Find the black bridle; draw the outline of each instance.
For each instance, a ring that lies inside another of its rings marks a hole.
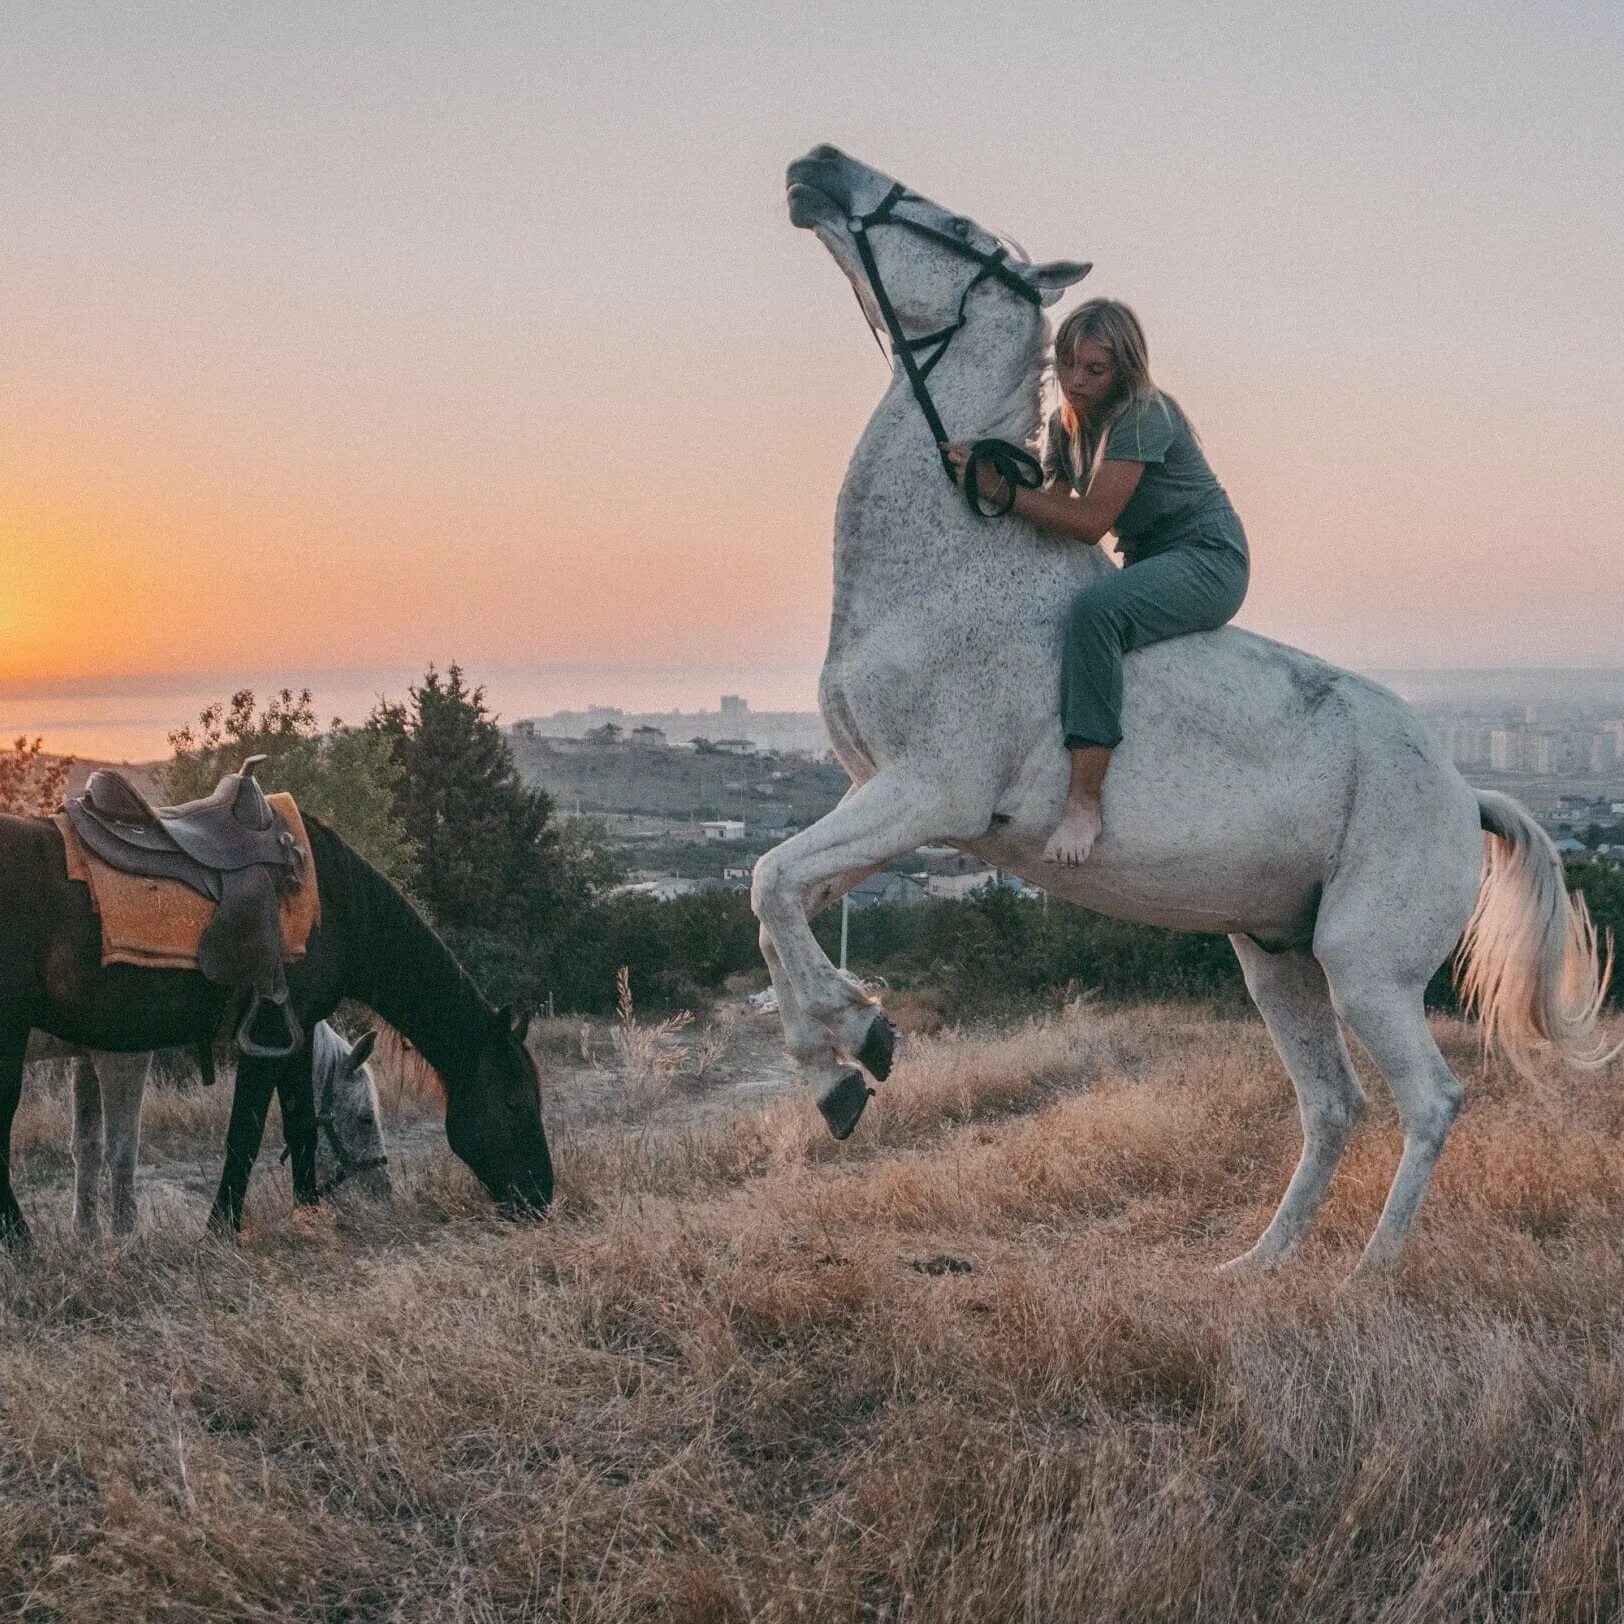
[[[352,1178],[360,1174],[389,1167],[387,1153],[365,1158],[357,1158],[350,1155],[334,1125],[334,1082],[341,1059],[328,1069],[324,1080],[320,1105],[314,1120],[318,1131],[324,1134],[338,1169],[332,1178],[322,1182],[316,1189],[316,1199],[323,1200]],[[280,1160],[285,1163],[290,1157],[290,1147],[284,1145]]]
[[[847,224],[890,337],[892,353],[905,370],[913,393],[935,441],[944,471],[956,485],[960,477],[946,451],[949,436],[925,381],[968,320],[967,305],[971,293],[986,279],[996,280],[1035,307],[1041,305],[1042,294],[1009,264],[1007,250],[1001,245],[989,253],[948,232],[894,213],[897,203],[911,194],[900,183],[894,184],[878,206],[865,215],[849,217]],[[875,225],[899,226],[977,264],[979,268],[962,293],[954,323],[915,339],[906,336],[882,281],[868,234]],[[1013,508],[1017,486],[1034,489],[1042,485],[1042,467],[1028,451],[1000,439],[980,439],[972,446],[963,475],[963,487],[970,509],[980,517],[999,517]],[[983,465],[992,469],[1005,483],[1008,493],[999,506],[983,507],[978,478]],[[931,351],[922,362],[919,354]]]

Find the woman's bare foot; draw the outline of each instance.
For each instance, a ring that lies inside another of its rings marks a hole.
[[[1064,866],[1077,866],[1086,861],[1101,830],[1101,813],[1098,801],[1085,800],[1076,802],[1068,801],[1061,820],[1045,847],[1042,860]]]

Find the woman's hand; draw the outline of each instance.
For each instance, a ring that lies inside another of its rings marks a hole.
[[[1003,504],[1009,501],[1010,495],[1008,485],[993,468],[983,464],[978,469],[978,488],[981,495],[997,503]],[[954,468],[958,485],[963,488],[966,468],[972,448],[971,443],[949,442],[942,447],[943,453]]]

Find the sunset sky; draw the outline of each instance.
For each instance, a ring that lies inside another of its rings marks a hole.
[[[885,381],[884,367],[828,255],[784,216],[784,163],[827,139],[1048,257],[1090,257],[1097,270],[1074,294],[1126,297],[1147,324],[1156,374],[1192,414],[1250,532],[1255,576],[1241,623],[1353,665],[1624,664],[1624,7],[1606,3],[1365,5],[775,4],[67,4],[6,7],[0,39],[0,685],[146,674],[466,663],[601,668],[604,699],[641,703],[656,670],[754,671],[756,702],[810,705],[828,617],[832,504],[849,451]]]

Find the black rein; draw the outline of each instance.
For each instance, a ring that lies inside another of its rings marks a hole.
[[[945,449],[950,437],[927,387],[927,378],[967,320],[966,307],[969,296],[984,279],[993,278],[1036,307],[1041,303],[1041,294],[1007,263],[1007,252],[1002,246],[987,254],[961,239],[916,220],[894,215],[895,205],[908,194],[903,186],[895,183],[880,204],[866,215],[852,217],[847,224],[891,340],[892,353],[904,368],[914,396],[935,440],[944,471],[957,486],[960,477]],[[867,233],[880,223],[898,226],[943,246],[981,267],[962,293],[957,318],[950,326],[911,340],[905,334],[881,278]],[[1041,466],[1030,452],[1009,442],[988,437],[973,443],[963,475],[963,487],[970,510],[980,517],[999,517],[1013,510],[1017,488],[1037,489],[1043,482]],[[993,469],[1005,486],[999,497],[987,498],[979,490],[979,477],[983,467]],[[918,352],[933,350],[921,364]]]

